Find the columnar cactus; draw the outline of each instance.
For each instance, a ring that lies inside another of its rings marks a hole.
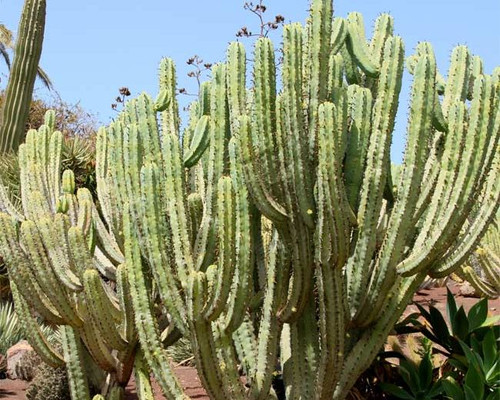
[[[27,335],[34,348],[49,365],[66,364],[73,399],[89,399],[87,376],[97,376],[97,382],[91,382],[94,386],[102,383],[104,392],[122,390],[128,381],[133,367],[137,341],[132,321],[133,317],[127,308],[130,301],[130,297],[127,278],[124,274],[123,255],[100,219],[89,191],[80,188],[75,196],[74,174],[70,171],[63,172],[61,184],[60,164],[62,133],[53,130],[54,113],[50,112],[46,114],[46,123],[37,131],[29,130],[25,144],[20,145],[19,154],[22,194],[22,209],[18,211],[1,189],[4,213],[0,213],[0,253],[4,255],[9,270],[16,309],[24,323]],[[62,355],[49,345],[39,329],[34,313],[42,316],[47,323],[60,327],[63,347]]]
[[[14,280],[27,304],[52,322],[65,325],[66,355],[88,352],[105,371],[116,365],[127,366],[134,335],[133,316],[140,349],[135,364],[141,395],[150,396],[148,370],[153,373],[168,399],[187,399],[170,366],[165,348],[183,335],[190,340],[203,386],[212,399],[274,399],[270,381],[279,356],[288,399],[342,399],[373,359],[426,274],[439,278],[455,270],[475,247],[495,213],[500,199],[500,72],[484,75],[480,60],[461,45],[454,49],[447,80],[439,74],[431,45],[423,41],[405,62],[413,78],[404,164],[393,177],[390,162],[390,148],[405,60],[403,41],[393,34],[393,20],[385,13],[377,19],[371,41],[366,41],[362,15],[353,12],[345,19],[332,17],[332,0],[313,0],[307,25],[293,24],[284,27],[280,88],[273,45],[267,37],[257,40],[253,61],[253,87],[247,88],[245,51],[241,43],[230,44],[226,62],[214,66],[211,81],[202,84],[199,99],[191,106],[189,123],[181,135],[173,61],[166,59],[160,65],[160,93],[155,101],[145,93],[128,103],[118,119],[98,133],[96,170],[99,207],[92,205],[85,191],[74,197],[70,173],[64,174],[61,199],[56,157],[48,157],[45,146],[32,146],[47,135],[45,130],[30,136],[23,152],[23,212],[4,206],[21,221],[20,245],[10,218],[1,216],[0,241],[14,265],[29,256],[35,268],[16,268],[27,278]],[[101,282],[102,276],[117,283],[117,295]],[[76,383],[82,375],[76,364],[67,363]],[[240,365],[246,376],[246,386],[237,374]],[[56,294],[44,292],[57,286],[65,289]],[[120,370],[111,373],[121,383]]]
[[[46,0],[26,0],[23,8],[17,36],[14,59],[5,95],[5,101],[0,118],[0,154],[17,150],[24,137],[26,124],[39,62],[42,50],[45,24]]]

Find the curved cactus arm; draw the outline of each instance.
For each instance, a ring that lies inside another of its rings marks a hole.
[[[83,277],[84,290],[87,301],[87,305],[91,319],[105,342],[112,348],[119,350],[123,350],[127,347],[127,343],[115,325],[120,324],[122,317],[122,312],[108,296],[103,286],[99,273],[93,269],[89,269],[84,272]]]
[[[69,248],[67,242],[67,231],[69,223],[67,217],[61,214],[56,214],[54,218],[40,218],[36,223],[46,252],[51,265],[58,279],[68,290],[77,292],[82,290],[83,286],[76,272],[76,268],[71,263],[69,255]]]
[[[277,231],[273,231],[272,239],[267,251],[268,255],[266,266],[267,279],[262,310],[263,314],[260,320],[257,345],[255,354],[256,358],[254,361],[255,365],[254,375],[250,375],[252,384],[251,389],[252,395],[254,399],[268,399],[267,395],[271,387],[273,373],[275,366],[279,341],[281,334],[282,324],[276,317],[276,313],[286,297],[284,282],[284,277],[280,274],[284,263],[287,262],[283,247],[279,240],[279,236]],[[251,337],[245,340],[252,340]]]
[[[9,269],[11,278],[16,284],[19,289],[20,293],[23,293],[29,305],[37,310],[44,319],[51,323],[58,324],[65,322],[61,315],[40,287],[33,274],[29,260],[26,257],[18,241],[16,227],[13,220],[7,215],[0,213],[0,250]]]
[[[386,168],[388,163],[391,137],[394,126],[394,120],[398,105],[397,101],[401,87],[403,68],[404,52],[402,40],[396,36],[386,42],[385,55],[381,68],[377,100],[375,101],[372,113],[372,132],[368,149],[368,154],[360,197],[360,203],[357,216],[358,224],[358,236],[354,252],[349,259],[346,266],[347,290],[348,302],[351,315],[354,316],[358,310],[367,287],[369,275],[365,272],[369,267],[375,248],[375,237],[374,233],[382,205],[382,199],[387,177]]]
[[[317,227],[322,229],[322,233],[316,235],[317,243],[316,249],[322,254],[316,256],[319,262],[335,266],[342,266],[349,256],[350,234],[351,226],[349,217],[352,213],[347,197],[346,189],[342,178],[342,165],[337,161],[343,159],[344,151],[345,135],[341,135],[342,129],[335,129],[338,125],[337,108],[332,103],[326,102],[319,106],[318,115],[318,172],[317,189],[318,193],[317,200],[319,210]],[[332,135],[332,131],[337,133]]]
[[[372,58],[375,65],[381,65],[384,54],[386,42],[389,38],[393,36],[394,26],[394,19],[390,14],[384,13],[379,15],[375,21],[372,38],[369,45]]]
[[[227,173],[229,167],[228,163],[227,144],[231,134],[230,129],[229,108],[227,98],[228,94],[227,81],[227,66],[224,64],[216,64],[212,69],[212,79],[210,98],[210,115],[212,122],[213,130],[211,134],[210,144],[208,148],[208,153],[204,154],[203,167],[205,168],[206,180],[205,202],[203,218],[195,241],[193,255],[195,262],[196,269],[203,269],[212,263],[215,251],[215,238],[216,234],[215,229],[217,206],[216,202],[217,196],[217,186],[218,180],[222,175]]]
[[[260,212],[270,219],[278,223],[285,221],[287,215],[285,210],[271,195],[268,191],[263,180],[265,175],[259,169],[257,164],[259,157],[254,154],[255,149],[253,133],[249,119],[246,115],[240,117],[237,132],[236,134],[240,142],[239,147],[241,150],[241,161],[245,178],[246,185],[254,201]]]
[[[242,169],[237,157],[237,143],[234,139],[230,139],[229,148],[231,167],[231,175],[232,183],[235,193],[235,206],[236,210],[235,225],[235,236],[234,240],[235,252],[235,265],[234,274],[227,307],[225,311],[225,333],[229,334],[236,330],[238,326],[242,323],[251,293],[253,279],[252,278],[252,267],[254,259],[252,249],[253,243],[251,231],[251,223],[252,217],[248,191],[242,180],[243,176]]]
[[[500,147],[498,147],[492,169],[489,175],[484,189],[479,198],[478,204],[483,204],[468,227],[467,231],[459,236],[457,240],[434,266],[431,272],[432,276],[440,277],[442,274],[447,275],[452,272],[454,268],[464,262],[470,252],[479,242],[498,209],[500,202],[500,185],[498,184],[500,172]]]
[[[225,307],[228,300],[235,267],[235,248],[234,244],[235,230],[235,209],[234,200],[235,194],[230,177],[220,177],[218,187],[217,225],[218,235],[218,264],[214,286],[210,292],[203,313],[205,318],[209,321],[213,321],[219,317]]]
[[[347,24],[344,18],[338,17],[334,17],[332,23],[331,34],[332,32],[330,47],[330,60],[332,55],[335,55],[340,52],[342,46],[344,46],[347,34]]]
[[[72,400],[89,400],[90,396],[85,372],[82,361],[82,354],[83,350],[81,346],[80,338],[75,329],[69,326],[64,325],[60,327],[61,333],[62,343],[66,365],[71,396]]]
[[[376,78],[380,72],[380,67],[374,62],[376,61],[372,55],[371,50],[366,41],[365,34],[365,28],[362,15],[356,12],[351,12],[347,18],[347,26],[348,34],[346,40],[346,45],[347,49],[364,73],[368,76]]]
[[[64,361],[61,355],[54,349],[43,335],[40,329],[40,326],[37,320],[33,317],[28,305],[15,284],[14,280],[10,280],[10,285],[16,309],[16,313],[22,322],[24,331],[29,339],[30,344],[32,345],[37,353],[45,363],[55,368],[64,365]]]
[[[126,268],[124,264],[121,264],[117,269],[116,277],[117,287],[117,292],[120,304],[120,307],[123,312],[122,329],[124,339],[130,343],[136,340],[137,332],[134,323],[134,318],[131,295],[130,283],[127,274]]]
[[[52,269],[48,258],[43,247],[43,242],[39,231],[34,222],[27,220],[21,224],[21,241],[30,257],[34,270],[35,278],[42,289],[56,307],[64,320],[76,327],[80,327],[83,322],[69,298],[66,290],[60,290],[60,281]]]
[[[197,369],[200,373],[200,378],[210,397],[215,399],[222,394],[227,394],[224,386],[223,379],[223,373],[217,357],[211,323],[203,317],[203,310],[207,295],[207,279],[205,273],[201,272],[193,272],[189,275],[188,286],[188,309],[190,328],[193,333],[191,337],[192,346],[196,361]]]
[[[332,45],[332,37],[333,33],[332,28],[333,23],[332,18],[333,8],[333,4],[332,0],[314,0],[311,2],[309,31],[307,37],[307,47],[304,53],[304,69],[308,70],[304,90],[306,98],[308,110],[308,128],[309,132],[314,132],[317,123],[316,112],[320,103],[327,100],[328,92],[328,85],[325,85],[329,77],[329,64]],[[314,160],[316,151],[316,135],[310,133],[309,138],[309,143],[308,160]],[[312,185],[306,188],[311,189]]]
[[[160,183],[160,169],[154,164],[147,164],[142,167],[141,178],[142,206],[143,224],[144,235],[149,239],[145,241],[145,246],[152,272],[159,289],[159,293],[163,303],[167,308],[172,317],[177,328],[183,333],[186,328],[185,303],[180,291],[181,282],[174,272],[177,265],[173,260],[164,244],[165,243],[171,242],[171,233],[168,232],[165,217],[162,213],[162,197],[155,195],[155,191]],[[164,267],[171,266],[172,270]]]
[[[188,400],[181,387],[171,368],[168,357],[162,345],[160,338],[160,333],[153,317],[151,300],[147,289],[148,285],[143,269],[144,267],[141,261],[139,249],[132,224],[129,215],[128,205],[125,205],[124,216],[125,254],[127,261],[126,268],[130,283],[130,289],[134,310],[134,314],[139,340],[149,367],[154,374],[164,393],[167,399],[178,400],[184,399]]]
[[[459,163],[456,177],[450,178],[447,172],[450,167],[443,167],[430,207],[431,212],[427,214],[427,222],[434,217],[437,225],[430,231],[425,224],[416,242],[415,249],[421,249],[422,244],[425,243],[425,251],[415,253],[402,263],[399,269],[402,273],[408,273],[417,265],[420,270],[436,261],[443,243],[455,239],[459,231],[472,207],[473,202],[470,195],[483,186],[485,174],[482,170],[482,165],[489,166],[492,161],[494,153],[489,147],[496,142],[497,138],[493,136],[489,128],[490,121],[492,117],[491,109],[492,91],[491,80],[487,78],[483,79],[476,79],[475,96],[471,104],[468,132],[462,158],[459,162],[450,156],[443,159],[455,165]],[[440,188],[446,192],[438,198],[435,197]],[[452,186],[446,189],[445,182]],[[443,204],[443,198],[448,202]],[[425,258],[426,262],[419,262]]]
[[[15,48],[15,54],[5,95],[6,101],[2,109],[0,143],[0,154],[17,150],[23,138],[30,105],[39,62],[41,56],[45,25],[46,0],[25,0],[22,11]]]
[[[473,268],[467,265],[459,267],[455,272],[459,277],[468,281],[471,285],[481,296],[485,296],[491,298],[497,298],[499,295],[499,286],[495,287],[487,281],[483,279],[475,272]],[[498,275],[500,272],[497,268],[496,274]],[[481,269],[486,270],[483,264]]]
[[[425,163],[428,156],[428,145],[434,106],[433,101],[435,97],[435,76],[436,66],[434,61],[423,55],[418,61],[415,69],[409,116],[407,142],[403,165],[398,186],[398,195],[390,215],[383,243],[373,270],[371,274],[370,287],[368,292],[364,298],[365,303],[360,308],[360,321],[371,322],[366,320],[366,315],[371,314],[367,309],[378,309],[385,295],[384,288],[390,287],[395,279],[395,267],[405,251],[408,235],[411,229],[411,218],[418,199]]]

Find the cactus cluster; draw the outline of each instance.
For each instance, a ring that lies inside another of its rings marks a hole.
[[[261,37],[254,46],[251,86],[247,82],[247,57],[242,43],[230,43],[226,61],[213,67],[211,80],[202,84],[199,99],[191,105],[189,122],[181,133],[174,62],[165,58],[159,66],[160,90],[155,101],[145,93],[128,102],[117,120],[98,132],[96,171],[99,204],[94,204],[85,189],[75,193],[71,172],[58,171],[60,138],[49,122],[37,132],[31,132],[20,150],[23,210],[14,209],[0,190],[4,213],[0,215],[0,248],[13,272],[16,302],[26,320],[33,321],[32,311],[63,327],[64,355],[56,355],[33,327],[31,339],[52,363],[66,361],[73,399],[89,399],[83,367],[93,362],[107,374],[108,398],[118,399],[134,362],[140,398],[152,399],[149,376],[152,372],[168,399],[188,399],[169,364],[166,348],[183,336],[190,341],[201,381],[211,399],[275,399],[271,383],[278,358],[281,364],[287,399],[343,399],[363,370],[369,366],[424,276],[442,277],[457,269],[479,241],[498,207],[500,196],[500,69],[489,75],[483,73],[481,61],[464,46],[455,47],[446,79],[438,72],[431,44],[422,41],[407,59],[401,38],[393,34],[393,19],[385,13],[377,18],[371,40],[367,40],[361,14],[333,18],[332,0],[312,0],[308,23],[286,25],[283,34],[283,62],[278,69],[272,41]],[[404,162],[397,176],[391,173],[390,148],[405,64],[413,78]],[[239,378],[240,365],[245,375],[245,383]]]

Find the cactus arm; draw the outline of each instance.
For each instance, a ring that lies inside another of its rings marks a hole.
[[[193,167],[200,159],[205,151],[209,144],[210,138],[210,133],[212,130],[212,123],[209,116],[205,115],[198,120],[194,130],[190,146],[187,150],[184,155],[183,160],[184,167],[189,168]]]
[[[238,42],[232,42],[229,46],[227,52],[227,75],[226,79],[227,83],[227,92],[231,129],[233,135],[238,121],[238,117],[246,112],[246,52],[242,43]],[[203,100],[204,105],[207,100]]]
[[[136,383],[136,387],[137,395],[139,400],[154,400],[154,397],[150,380],[149,371],[147,365],[141,352],[138,352],[135,359],[134,368],[134,374]]]
[[[500,148],[498,145],[492,170],[491,170],[484,189],[480,196],[478,204],[483,204],[479,211],[468,228],[466,233],[460,236],[456,242],[433,268],[432,275],[435,276],[447,275],[452,272],[454,268],[464,262],[470,252],[478,243],[485,232],[499,207],[500,201],[500,185],[498,184],[500,172]]]
[[[499,290],[500,286],[495,287],[488,282],[480,278],[473,268],[469,266],[462,266],[454,272],[463,279],[467,280],[476,291],[482,295],[490,298],[494,298],[498,297]],[[487,267],[483,264],[481,264],[482,271],[486,271]],[[499,271],[494,272],[498,275]]]
[[[49,161],[48,170],[50,193],[50,197],[52,200],[52,208],[55,209],[55,202],[59,197],[61,193],[61,183],[60,179],[61,173],[61,156],[62,152],[63,136],[61,132],[56,131],[51,134],[49,146]],[[50,119],[55,118],[55,115],[50,116],[50,111],[47,111],[46,116],[46,124],[49,126]]]
[[[121,312],[109,298],[102,286],[100,275],[96,270],[88,269],[83,273],[83,280],[89,313],[93,322],[102,336],[103,340],[111,347],[118,350],[123,350],[127,347],[127,343],[120,334],[115,325],[120,322],[121,316]]]
[[[181,311],[185,309],[184,301],[179,289],[181,283],[178,278],[165,267],[172,265],[173,261],[163,245],[163,241],[171,240],[161,213],[161,206],[158,196],[154,195],[155,191],[159,184],[159,178],[160,170],[155,164],[147,164],[142,168],[141,177],[142,205],[143,209],[142,211],[143,219],[142,223],[145,235],[149,238],[146,242],[146,249],[154,277],[159,289],[160,296],[173,318],[178,329],[184,332],[186,327],[185,314]]]
[[[315,372],[317,369],[319,351],[318,346],[318,329],[315,314],[312,310],[315,309],[314,297],[312,295],[304,308],[304,312],[301,318],[290,324],[290,334],[291,358],[286,362],[291,363],[291,374],[283,376],[285,380],[291,379],[291,393],[289,398],[293,400],[314,398],[316,390],[315,385]]]
[[[235,271],[229,299],[229,305],[225,313],[225,333],[228,334],[236,330],[242,322],[245,315],[245,310],[249,302],[252,286],[252,265],[253,261],[252,248],[253,244],[251,230],[251,215],[248,190],[242,181],[243,175],[241,166],[238,162],[237,153],[237,143],[234,139],[230,139],[229,148],[231,167],[231,174],[232,182],[236,196],[235,201],[236,212],[235,257]]]
[[[456,46],[452,52],[450,65],[448,73],[448,77],[444,94],[443,103],[443,113],[446,117],[450,108],[455,101],[465,101],[468,95],[469,87],[471,57],[468,48],[465,46]]]
[[[321,263],[320,267],[317,271],[317,282],[319,301],[319,328],[320,352],[316,374],[315,385],[317,389],[316,394],[316,398],[321,400],[332,399],[336,383],[341,372],[341,367],[343,363],[344,355],[345,320],[343,300],[344,295],[342,269],[328,264]]]
[[[341,88],[343,85],[343,68],[344,63],[342,55],[339,53],[335,54],[332,52],[330,56],[329,63],[329,70],[330,72],[327,83],[328,87],[328,93],[327,98],[331,100],[334,96],[334,92],[337,88]]]
[[[217,218],[218,222],[217,226],[218,232],[218,257],[219,261],[217,269],[217,275],[215,284],[206,305],[204,312],[204,317],[209,321],[215,321],[226,306],[231,288],[231,283],[233,278],[235,265],[235,249],[234,244],[235,228],[235,218],[234,211],[235,194],[230,177],[221,177],[219,180],[217,193],[218,193],[217,205],[218,214]]]
[[[344,168],[345,183],[347,194],[351,208],[356,211],[358,210],[359,200],[359,195],[361,187],[370,137],[371,127],[372,96],[370,90],[351,84],[348,88],[348,94],[350,98],[351,124],[348,135],[347,146]]]
[[[10,270],[10,274],[11,278],[16,284],[20,293],[24,293],[29,305],[37,309],[40,314],[48,321],[55,324],[62,323],[63,320],[60,314],[45,294],[38,284],[31,269],[30,263],[24,256],[23,250],[17,241],[17,233],[11,219],[6,215],[0,212],[0,250]]]
[[[338,161],[343,158],[344,151],[342,142],[346,140],[331,134],[335,131],[340,137],[343,129],[335,129],[339,119],[337,109],[332,103],[325,102],[319,107],[318,114],[319,127],[318,132],[318,195],[318,204],[323,204],[324,208],[322,218],[319,216],[318,226],[323,224],[324,228],[323,237],[317,236],[318,241],[323,241],[322,245],[318,245],[317,249],[322,253],[319,258],[322,262],[341,267],[349,256],[350,228],[349,216],[352,212],[349,205],[343,180],[339,178],[342,174],[342,167]],[[324,252],[325,246],[331,251]]]
[[[330,48],[330,57],[334,56],[340,51],[346,40],[347,32],[347,24],[345,19],[340,17],[335,17],[332,22],[332,26],[331,30],[332,32]]]
[[[16,308],[16,312],[23,324],[23,329],[29,339],[30,344],[33,346],[44,362],[53,367],[59,367],[65,364],[62,357],[51,345],[43,335],[40,329],[40,326],[38,322],[32,315],[28,304],[19,291],[14,280],[10,280],[10,285]]]
[[[15,49],[15,54],[5,95],[6,101],[2,109],[0,144],[0,154],[17,150],[24,136],[34,84],[36,78],[38,65],[41,56],[45,24],[46,0],[26,0],[23,7]]]
[[[161,122],[163,135],[170,134],[177,136],[179,131],[179,125],[180,127],[178,104],[176,98],[176,73],[175,66],[172,60],[167,58],[161,60],[159,68],[159,78],[160,90],[166,91],[167,95],[171,100],[166,110],[161,112]]]
[[[36,223],[43,241],[43,244],[53,269],[58,278],[69,291],[80,291],[83,287],[79,278],[75,273],[71,265],[68,253],[67,238],[66,232],[67,230],[67,218],[61,214],[57,214],[54,218],[40,218]]]
[[[402,41],[396,36],[387,41],[385,51],[386,57],[382,63],[378,93],[378,97],[374,105],[372,117],[372,129],[361,193],[357,219],[359,234],[354,252],[348,261],[346,268],[347,284],[347,293],[351,315],[355,315],[359,308],[363,293],[365,293],[369,275],[365,273],[370,264],[375,247],[374,232],[382,204],[382,197],[386,182],[386,166],[388,162],[391,133],[394,126],[394,119],[397,109],[397,100],[401,86],[404,53]]]
[[[273,199],[282,199],[281,188],[277,176],[276,163],[273,157],[273,151],[276,146],[276,140],[275,136],[276,128],[276,70],[274,53],[274,49],[271,41],[266,38],[261,38],[256,42],[254,55],[255,59],[253,72],[254,88],[253,108],[251,116],[251,130],[255,141],[258,137],[259,148],[254,156],[257,160],[252,162],[259,163],[259,178],[264,181],[263,186],[268,188],[270,195]]]
[[[64,356],[67,368],[68,380],[70,388],[71,400],[89,400],[90,398],[86,375],[83,367],[82,358],[83,349],[81,347],[80,338],[75,329],[69,326],[60,326]]]
[[[184,170],[182,166],[179,143],[177,138],[173,136],[163,138],[164,144],[165,168],[165,190],[169,220],[171,227],[171,239],[173,243],[174,254],[178,277],[181,282],[186,282],[189,269],[194,265],[193,256],[189,239],[190,235],[189,230],[189,223],[187,211],[185,207],[185,188],[183,184]]]
[[[298,208],[297,212],[304,221],[306,225],[312,228],[314,224],[312,216],[314,209],[314,203],[312,197],[312,190],[313,184],[311,176],[307,174],[309,165],[309,143],[305,134],[306,130],[303,111],[302,74],[304,70],[301,56],[303,49],[303,30],[299,23],[285,26],[283,35],[284,47],[283,76],[282,80],[284,84],[283,93],[284,116],[285,127],[288,136],[285,142],[285,156],[291,164],[291,188],[293,192],[293,203],[297,203]]]
[[[479,179],[481,175],[480,164],[485,161],[487,165],[492,161],[484,159],[486,153],[492,155],[488,149],[488,145],[492,136],[488,129],[488,122],[490,118],[490,107],[491,81],[487,79],[478,79],[476,82],[475,97],[471,105],[468,132],[465,145],[463,158],[460,162],[458,174],[451,182],[457,189],[452,192],[447,208],[439,204],[447,194],[438,198],[433,197],[431,208],[434,212],[434,218],[439,218],[439,230],[436,226],[433,233],[423,229],[417,240],[416,247],[421,246],[422,241],[425,237],[424,232],[431,238],[425,240],[426,250],[413,255],[401,263],[402,267],[398,269],[403,273],[409,273],[416,264],[421,270],[435,261],[438,254],[435,249],[441,248],[440,244],[455,237],[464,220],[463,216],[459,218],[457,214],[459,210],[463,210],[460,214],[469,212],[472,205],[470,194],[478,187],[482,185],[484,180]],[[448,179],[447,172],[449,168],[444,167],[437,184],[445,189],[444,183]],[[459,162],[447,156],[450,163]],[[416,260],[423,260],[422,255],[426,260],[426,264]],[[432,218],[432,213],[428,213],[428,218]],[[437,189],[433,196],[437,196]]]
[[[274,231],[268,251],[269,256],[266,268],[267,276],[267,280],[266,291],[263,304],[263,313],[259,327],[255,365],[255,374],[252,378],[252,386],[251,388],[254,399],[262,400],[266,399],[271,386],[273,370],[274,371],[282,325],[275,317],[276,313],[284,298],[284,278],[280,273],[283,263],[286,262],[278,236],[277,231]]]
[[[377,309],[385,293],[383,289],[391,286],[395,279],[395,266],[401,258],[406,246],[408,234],[411,226],[411,218],[417,201],[422,180],[425,162],[428,156],[428,143],[434,106],[433,101],[435,97],[435,76],[436,70],[435,61],[423,56],[419,60],[415,69],[409,116],[407,142],[401,178],[398,184],[398,195],[389,219],[385,237],[371,276],[370,288],[365,298],[365,305],[360,307],[361,315],[359,319],[366,321],[366,310],[372,308]]]
[[[255,149],[253,133],[250,123],[250,119],[246,115],[239,118],[239,125],[237,133],[240,143],[239,147],[241,150],[241,161],[245,178],[246,185],[256,205],[263,214],[270,219],[279,223],[284,221],[287,215],[285,210],[271,195],[265,186],[263,181],[264,177],[263,173],[258,170],[257,160],[259,159],[254,153]]]
[[[129,212],[127,204],[123,213],[124,217],[125,253],[127,261],[126,267],[128,276],[130,280],[130,289],[134,311],[135,321],[140,343],[143,350],[145,358],[151,370],[154,374],[164,393],[168,399],[183,400],[188,400],[188,397],[184,395],[182,389],[171,368],[167,355],[162,346],[160,338],[160,333],[153,317],[151,300],[147,290],[148,286],[140,258],[139,248],[133,233],[134,228],[129,218]]]
[[[21,228],[21,236],[22,242],[26,249],[29,255],[34,268],[36,272],[35,276],[39,285],[53,303],[65,321],[72,324],[77,327],[81,326],[83,322],[72,305],[68,297],[68,292],[59,290],[59,280],[51,268],[50,263],[44,250],[40,233],[35,224],[31,221],[27,220],[22,223]]]
[[[347,30],[348,32],[346,40],[346,45],[347,49],[359,66],[367,76],[375,78],[379,75],[380,69],[375,63],[372,56],[371,51],[366,41],[365,37],[363,17],[358,12],[351,12],[347,18]]]
[[[214,399],[224,393],[226,388],[223,385],[221,367],[217,359],[213,334],[210,322],[206,321],[203,316],[203,310],[205,302],[207,288],[206,277],[203,272],[193,272],[188,279],[188,309],[190,328],[194,333],[191,342],[201,380],[210,397]]]
[[[136,340],[136,336],[137,332],[134,323],[134,319],[131,295],[130,283],[129,282],[125,265],[123,264],[118,266],[116,276],[117,288],[117,292],[121,308],[123,312],[122,329],[124,339],[130,343]]]

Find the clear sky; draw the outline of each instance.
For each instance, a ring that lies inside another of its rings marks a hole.
[[[157,66],[162,56],[174,58],[178,69],[179,85],[194,93],[197,89],[196,81],[185,76],[190,69],[185,61],[195,53],[208,62],[223,60],[227,43],[236,39],[235,34],[244,24],[255,32],[259,26],[257,18],[243,9],[244,0],[195,1],[147,0],[87,0],[83,1],[61,0],[48,0],[45,40],[41,64],[51,78],[62,99],[71,103],[79,102],[86,109],[95,114],[102,123],[106,123],[117,114],[110,108],[120,86],[128,86],[133,96],[145,90],[156,96],[157,88]],[[458,44],[467,44],[472,52],[482,56],[487,74],[500,63],[500,0],[339,0],[334,2],[335,15],[346,16],[349,11],[359,11],[364,15],[368,38],[375,18],[382,12],[388,12],[395,17],[395,32],[405,40],[407,56],[411,53],[418,41],[430,41],[435,49],[440,70],[445,76],[451,49]],[[281,13],[287,22],[305,21],[309,0],[265,0],[268,18]],[[398,160],[403,149],[407,104],[407,92],[411,81],[406,80],[404,92],[401,101],[394,140],[393,157]],[[0,0],[0,22],[16,31],[23,0]],[[1,85],[5,83],[6,66],[0,63]],[[36,92],[39,97],[47,96],[39,84]],[[250,47],[252,39],[240,39]],[[280,37],[278,33],[272,36],[278,44]],[[193,98],[186,97],[183,101],[184,105]]]

